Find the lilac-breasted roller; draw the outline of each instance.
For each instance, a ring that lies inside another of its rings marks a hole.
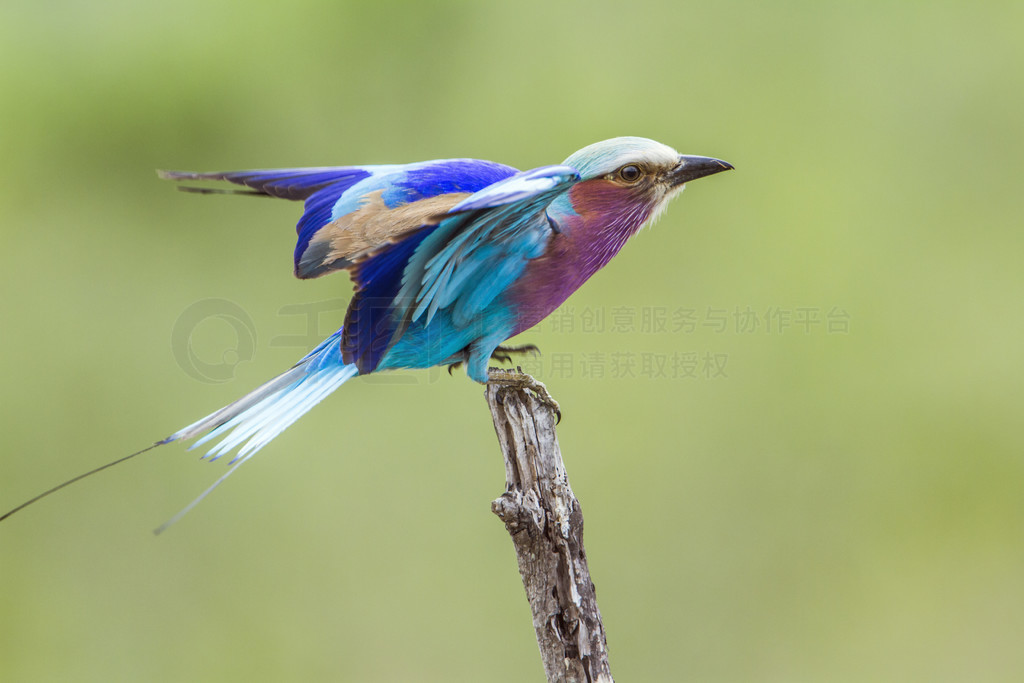
[[[341,270],[348,271],[356,286],[343,326],[285,372],[227,406],[178,431],[150,447],[200,436],[192,448],[220,439],[205,456],[214,460],[238,448],[230,469],[200,499],[240,465],[329,394],[354,376],[395,369],[462,364],[473,381],[487,382],[490,357],[505,355],[501,343],[540,322],[618,253],[628,239],[659,214],[688,181],[731,169],[732,165],[714,158],[681,155],[666,145],[645,138],[621,137],[592,144],[570,155],[562,164],[523,171],[494,162],[472,159],[447,159],[408,164],[259,170],[215,173],[160,172],[165,179],[229,181],[249,189],[229,191],[305,201],[298,225],[293,269],[297,278],[314,278]]]

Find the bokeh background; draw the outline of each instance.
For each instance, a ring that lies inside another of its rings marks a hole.
[[[0,363],[0,507],[5,509],[68,477],[144,446],[241,395],[288,366],[341,322],[350,287],[343,275],[300,283],[290,275],[297,204],[181,194],[154,176],[155,168],[206,170],[410,161],[451,156],[487,157],[523,168],[558,162],[583,145],[617,135],[640,135],[735,163],[737,171],[699,181],[550,321],[521,338],[546,352],[532,366],[563,404],[560,442],[587,520],[586,543],[609,638],[612,670],[621,681],[1020,681],[1024,675],[1024,451],[1022,408],[1024,5],[1019,2],[418,2],[7,2],[0,6]],[[166,535],[149,533],[223,472],[174,444],[91,479],[7,520],[0,528],[0,681],[526,681],[543,677],[510,542],[488,505],[504,488],[501,460],[480,388],[460,374],[425,373],[352,381],[276,441]]]

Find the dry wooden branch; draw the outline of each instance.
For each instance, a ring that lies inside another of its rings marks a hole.
[[[506,492],[492,503],[492,511],[501,518],[513,540],[524,587],[532,611],[535,631],[548,681],[571,683],[612,683],[608,660],[606,639],[583,544],[583,519],[581,508],[570,487],[556,437],[557,406],[542,384],[522,372],[493,370],[485,393],[505,460]]]

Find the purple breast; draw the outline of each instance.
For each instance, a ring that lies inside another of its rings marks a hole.
[[[608,263],[619,251],[628,239],[638,231],[650,216],[651,206],[645,197],[603,180],[593,180],[578,184],[570,190],[570,199],[577,214],[558,218],[562,231],[553,235],[544,254],[528,263],[522,275],[510,289],[506,298],[516,309],[518,317],[514,335],[535,325],[551,313],[594,274]]]

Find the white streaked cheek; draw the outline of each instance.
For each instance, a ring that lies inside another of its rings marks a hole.
[[[686,186],[681,184],[681,186],[670,188],[656,204],[645,224],[645,227],[653,225],[663,214],[667,208],[671,200],[680,194]]]

